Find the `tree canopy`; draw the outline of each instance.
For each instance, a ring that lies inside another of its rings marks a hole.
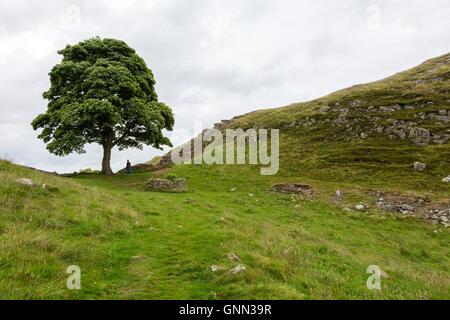
[[[121,150],[132,147],[142,149],[143,145],[150,145],[160,149],[164,145],[172,146],[170,140],[163,135],[162,129],[173,130],[174,119],[171,109],[163,103],[159,101],[154,87],[155,82],[152,72],[141,57],[136,54],[135,50],[122,41],[113,39],[102,39],[95,37],[66,47],[57,52],[63,56],[61,63],[54,66],[49,74],[51,86],[49,90],[43,93],[43,97],[48,100],[47,112],[37,116],[32,123],[34,130],[43,129],[38,137],[46,143],[49,151],[59,156],[67,155],[74,152],[85,153],[84,146],[89,143],[97,143],[104,147],[104,155],[102,165],[102,173],[111,174],[110,163],[111,150],[115,145]]]

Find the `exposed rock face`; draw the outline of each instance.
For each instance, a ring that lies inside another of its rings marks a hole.
[[[178,178],[180,179],[175,179],[171,180],[167,179],[150,179],[148,180],[146,185],[148,189],[152,191],[173,192],[185,192],[188,190],[187,183],[185,178]]]
[[[326,105],[321,107],[320,108],[320,112],[326,112],[330,110],[330,106]]]
[[[410,140],[415,143],[421,146],[425,146],[431,144],[442,144],[450,140],[450,129],[441,128],[433,132],[421,127],[423,125],[438,124],[446,124],[450,123],[450,110],[444,109],[439,109],[433,112],[420,111],[414,114],[414,121],[396,120],[389,117],[403,110],[409,110],[422,109],[430,105],[434,105],[433,100],[416,105],[407,105],[401,106],[397,104],[388,106],[366,106],[364,101],[356,100],[349,102],[347,107],[337,103],[333,106],[328,105],[320,106],[319,111],[333,116],[324,119],[319,116],[308,116],[286,124],[287,127],[311,127],[315,125],[325,125],[344,129],[347,133],[343,140],[348,141],[360,138],[365,139],[369,137],[371,132],[385,135],[390,139]]]
[[[428,130],[421,128],[411,128],[409,132],[409,137],[412,137],[414,142],[415,143],[422,146],[428,145],[430,141],[430,133]]]
[[[425,163],[415,162],[414,165],[414,169],[417,171],[422,171],[426,169],[426,165]]]

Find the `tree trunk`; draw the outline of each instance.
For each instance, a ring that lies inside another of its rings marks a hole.
[[[102,168],[102,174],[109,175],[113,175],[113,171],[112,171],[110,166],[111,152],[113,146],[112,143],[112,138],[110,134],[107,139],[107,140],[103,146],[104,154],[103,153]]]

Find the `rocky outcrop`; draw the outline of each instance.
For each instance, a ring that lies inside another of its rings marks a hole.
[[[417,105],[405,105],[401,106],[397,104],[386,106],[364,106],[365,102],[360,100],[357,100],[348,102],[348,107],[338,102],[333,106],[328,105],[320,106],[319,110],[321,114],[325,113],[329,116],[325,117],[318,115],[308,116],[299,120],[285,124],[285,127],[309,127],[322,125],[345,129],[348,134],[342,139],[348,141],[358,139],[367,139],[371,132],[385,135],[390,139],[394,139],[409,140],[420,146],[425,146],[429,144],[442,144],[446,142],[450,139],[450,129],[441,128],[433,132],[421,126],[426,126],[444,124],[450,123],[450,110],[442,108],[437,111],[429,112],[419,111],[412,116],[408,115],[415,121],[397,120],[393,119],[395,114],[404,110],[408,110],[422,109],[428,106],[432,106],[435,102],[431,101]]]

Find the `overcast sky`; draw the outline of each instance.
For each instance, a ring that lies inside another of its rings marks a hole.
[[[351,85],[373,81],[414,66],[428,59],[448,52],[450,41],[450,5],[448,0],[405,0],[373,1],[357,0],[271,1],[261,0],[217,1],[213,0],[77,1],[12,1],[0,0],[0,156],[21,164],[52,171],[70,172],[84,168],[100,169],[102,153],[100,146],[88,145],[86,154],[58,157],[49,153],[30,125],[33,118],[47,109],[41,94],[49,88],[48,71],[62,59],[55,51],[93,36],[121,39],[136,50],[154,73],[159,99],[171,107],[175,114],[175,130],[172,136],[173,144],[179,144],[195,134],[194,127],[209,128],[216,122],[257,109],[276,107],[313,99]],[[127,158],[134,164],[144,162],[163,152],[147,147],[142,150],[112,151],[112,169],[116,170],[124,166]]]

